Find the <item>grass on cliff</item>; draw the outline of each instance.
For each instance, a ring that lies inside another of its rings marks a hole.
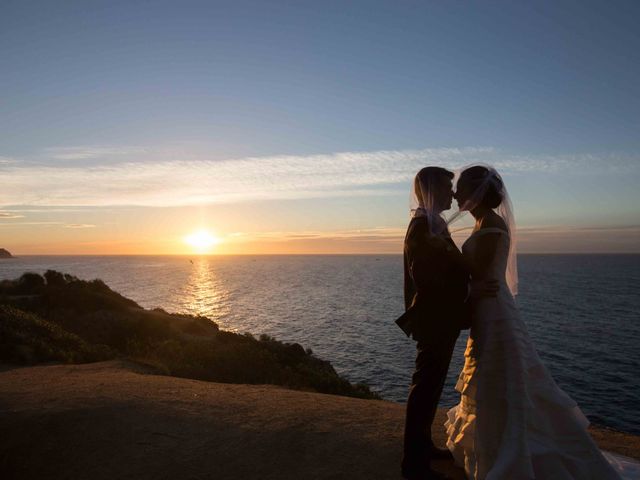
[[[32,314],[7,305],[0,305],[0,360],[12,364],[31,364],[50,361],[59,361],[69,363],[80,363],[104,360],[114,357],[112,353],[106,346],[91,345],[78,336],[65,330],[54,323],[48,322]]]
[[[284,343],[265,335],[258,338],[220,330],[214,322],[204,317],[169,313],[161,309],[147,310],[111,289],[101,280],[84,281],[70,275],[50,270],[43,275],[25,272],[19,279],[0,281],[0,361],[15,364],[34,364],[52,361],[79,363],[123,357],[153,365],[168,375],[229,383],[268,383],[299,389],[364,398],[379,398],[365,385],[351,383],[337,374],[329,362],[318,358],[297,343]]]

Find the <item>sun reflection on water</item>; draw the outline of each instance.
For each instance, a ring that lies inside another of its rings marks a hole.
[[[197,257],[192,260],[191,272],[182,292],[183,298],[183,308],[185,312],[194,315],[198,315],[205,316],[213,320],[223,329],[228,329],[225,324],[225,320],[229,312],[229,293],[220,278],[215,271],[215,266],[205,257]]]

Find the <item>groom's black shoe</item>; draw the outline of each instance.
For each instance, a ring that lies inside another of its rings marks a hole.
[[[453,456],[451,452],[447,449],[440,448],[435,446],[436,445],[432,445],[430,451],[430,457],[433,459],[453,459]]]

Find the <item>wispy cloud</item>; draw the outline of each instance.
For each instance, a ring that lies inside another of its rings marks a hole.
[[[113,157],[127,157],[144,154],[145,149],[141,147],[124,147],[102,146],[77,146],[73,147],[58,147],[45,149],[42,153],[42,157],[58,160],[83,160],[99,158],[113,159]]]
[[[41,221],[39,222],[16,222],[6,223],[0,222],[0,227],[12,227],[33,226],[46,226],[61,225],[61,222],[49,221]]]
[[[541,253],[560,253],[564,252],[581,253],[606,253],[610,252],[623,253],[640,253],[640,226],[634,225],[624,226],[559,226],[527,227],[518,229],[518,251],[524,253],[528,252]]]
[[[395,241],[403,238],[406,232],[404,228],[395,228],[379,227],[377,228],[328,231],[279,231],[246,233],[242,232],[234,232],[229,235],[227,235],[237,241],[276,240],[281,241],[287,241],[309,239],[323,240],[324,239],[357,240],[369,239],[382,240],[390,239]]]
[[[12,208],[17,216],[23,213],[76,213],[83,212],[92,211],[96,208],[91,206],[75,207],[53,207],[41,206],[35,207],[18,205],[14,205]],[[109,210],[107,207],[103,210]],[[117,207],[121,209],[125,207],[123,207]]]
[[[612,153],[592,154],[531,155],[510,154],[495,150],[495,157],[486,161],[500,171],[513,174],[532,172],[559,173],[570,173],[577,176],[610,173],[636,173],[640,171],[640,154],[633,155]]]
[[[306,251],[328,253],[350,252],[401,253],[403,241],[406,230],[402,228],[374,228],[357,230],[288,232],[278,231],[257,233],[245,233],[237,232],[230,235],[231,246],[240,246],[239,251],[246,251],[246,245],[259,245],[260,249],[270,252],[287,252],[294,251],[301,253]],[[608,226],[596,227],[574,226],[556,226],[551,225],[520,228],[517,233],[519,253],[605,253],[609,252],[626,253],[640,252],[640,226]],[[459,231],[451,236],[460,247],[470,235],[470,231]]]
[[[0,220],[5,219],[10,219],[23,218],[24,216],[22,215],[10,212],[0,212]]]
[[[539,171],[573,170],[579,172],[617,168],[638,171],[638,163],[626,156],[519,156],[507,154],[490,147],[478,147],[362,152],[344,152],[320,155],[298,156],[288,155],[221,160],[193,159],[172,159],[167,153],[140,148],[90,147],[73,147],[49,152],[54,158],[84,160],[104,157],[104,161],[53,165],[24,162],[5,164],[0,181],[0,205],[57,206],[114,206],[118,205],[173,206],[278,199],[398,194],[419,168],[432,163],[453,169],[473,162],[490,163],[506,174]]]
[[[72,224],[66,224],[65,227],[68,228],[78,229],[91,228],[95,228],[96,226],[97,225],[89,224],[84,224],[74,223]]]

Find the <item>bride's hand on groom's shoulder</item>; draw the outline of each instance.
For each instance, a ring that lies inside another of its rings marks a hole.
[[[497,279],[486,279],[484,280],[472,282],[470,292],[470,297],[473,299],[485,298],[490,297],[496,297],[499,290],[499,285]]]

